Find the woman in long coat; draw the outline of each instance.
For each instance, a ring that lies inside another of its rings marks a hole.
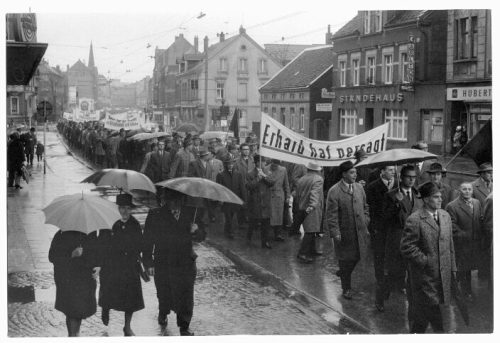
[[[165,197],[166,205],[158,209],[152,209],[148,214],[145,225],[143,257],[145,266],[154,278],[159,304],[158,324],[165,326],[168,322],[167,315],[173,310],[177,316],[177,323],[181,335],[192,335],[189,329],[194,307],[194,285],[196,274],[196,265],[195,261],[197,256],[193,251],[191,230],[193,225],[194,213],[189,207],[181,206],[183,195],[174,191],[169,191]]]
[[[137,261],[140,257],[142,245],[142,234],[139,222],[130,214],[131,207],[134,206],[131,201],[132,197],[128,194],[121,194],[117,196],[117,203],[122,218],[117,221],[113,226],[110,233],[107,229],[102,231],[100,237],[103,250],[103,260],[100,280],[101,284],[99,298],[99,304],[102,308],[102,322],[108,326],[110,309],[125,312],[125,324],[123,330],[126,337],[135,335],[131,329],[131,321],[133,313],[144,308],[144,304],[141,281],[139,273],[137,269]]]
[[[66,323],[68,332],[68,336],[73,337],[78,336],[82,319],[88,318],[96,313],[96,299],[95,295],[96,287],[96,283],[95,279],[99,273],[97,265],[98,264],[96,248],[96,240],[94,236],[75,231],[58,231],[53,238],[49,252],[49,260],[54,266],[54,277],[56,288],[56,293],[55,308],[66,315]]]
[[[265,173],[269,176],[266,178],[272,185],[270,191],[271,191],[270,216],[270,224],[274,232],[274,239],[278,241],[282,241],[285,239],[280,235],[280,230],[283,224],[283,218],[285,201],[289,198],[290,194],[287,171],[285,167],[281,166],[277,160],[272,160],[271,165],[265,169]]]

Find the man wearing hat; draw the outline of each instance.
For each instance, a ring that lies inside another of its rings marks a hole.
[[[425,206],[412,214],[407,219],[401,240],[400,248],[403,256],[408,261],[409,275],[409,310],[408,314],[410,333],[425,333],[429,323],[435,333],[444,333],[443,318],[440,305],[449,305],[452,295],[451,291],[452,277],[456,277],[457,270],[456,266],[451,217],[447,212],[441,209],[441,194],[438,187],[433,182],[428,182],[420,187],[420,193]]]
[[[371,175],[372,175],[373,171],[372,169],[366,166],[356,167],[357,173],[357,179],[356,181],[358,182],[364,187],[373,180],[370,179]],[[368,156],[366,152],[363,148],[362,148],[355,151],[354,156],[356,160],[355,165],[366,159]]]
[[[485,199],[492,190],[493,188],[493,169],[491,163],[484,163],[479,166],[479,170],[476,172],[480,176],[472,183],[473,187],[473,197],[483,203]]]
[[[25,150],[26,158],[27,163],[32,166],[33,165],[34,151],[37,141],[36,135],[34,126],[29,131],[25,133],[21,139],[23,141]]]
[[[492,164],[487,162],[480,165],[477,173],[480,176],[472,183],[473,189],[473,198],[474,198],[480,201],[481,205],[484,205],[485,200],[488,195],[492,192],[493,186],[493,171]],[[478,274],[479,278],[484,279],[490,279],[488,264],[489,266],[489,258],[487,252],[490,246],[491,241],[484,235],[481,239],[481,252],[479,256],[480,261],[478,270]]]
[[[297,256],[300,262],[305,263],[309,263],[313,262],[313,257],[323,254],[316,248],[316,236],[321,230],[324,200],[323,187],[323,178],[321,174],[321,168],[317,163],[309,162],[307,165],[307,173],[297,181],[296,194],[298,202],[298,212],[305,211],[305,217],[302,223],[305,233]]]
[[[150,159],[149,168],[153,177],[152,179],[153,183],[160,182],[169,178],[170,168],[170,156],[169,152],[165,151],[165,141],[158,141],[158,147],[157,151],[152,153]]]
[[[248,144],[244,143],[240,147],[240,157],[236,161],[234,169],[238,171],[242,174],[244,179],[246,180],[250,172],[255,169],[255,165],[253,160],[250,156],[250,148]],[[244,209],[240,209],[239,218],[240,222],[248,222],[248,215]]]
[[[429,169],[430,165],[432,162],[432,160],[426,160],[424,161],[415,163],[414,166],[415,166],[415,170],[417,174],[417,179],[415,183],[416,187],[417,186],[431,180],[430,179],[429,174],[428,175],[425,171]],[[412,149],[423,150],[421,151],[428,152],[428,146],[427,142],[423,141],[417,141],[412,147]]]
[[[201,145],[201,138],[197,135],[193,135],[192,137],[193,145],[192,152],[196,158],[198,156]]]
[[[442,208],[445,208],[447,204],[453,200],[458,197],[458,192],[453,189],[442,181],[443,178],[446,177],[446,169],[442,167],[440,163],[436,162],[431,164],[429,168],[426,172],[430,175],[430,180],[436,184],[440,190],[442,197]]]
[[[326,210],[326,216],[327,224],[330,234],[334,241],[335,249],[339,264],[340,269],[336,274],[341,278],[341,282],[343,291],[343,297],[348,300],[352,299],[351,280],[351,275],[356,265],[360,259],[365,260],[368,254],[369,238],[368,226],[369,222],[369,211],[363,186],[356,182],[357,173],[353,163],[350,161],[344,161],[339,168],[343,178],[328,190]]]
[[[183,149],[179,150],[176,155],[174,160],[171,166],[170,174],[170,178],[183,177],[188,176],[189,172],[189,164],[195,160],[195,157],[192,152],[193,144],[192,140],[190,138],[186,138],[183,142]]]
[[[243,200],[245,207],[246,198],[245,181],[241,173],[233,169],[235,161],[234,158],[231,154],[227,154],[223,159],[224,170],[216,176],[216,182],[224,186],[229,189]],[[234,238],[232,223],[233,217],[236,216],[239,210],[239,205],[228,203],[223,203],[222,207],[222,211],[224,214],[225,221],[224,228],[224,233],[227,238],[232,239]]]

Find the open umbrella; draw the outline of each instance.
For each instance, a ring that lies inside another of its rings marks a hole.
[[[155,138],[155,136],[151,133],[145,132],[141,132],[143,133],[138,133],[130,137],[126,139],[128,140],[141,141]]]
[[[81,183],[93,183],[97,186],[102,186],[106,185],[115,187],[123,191],[129,192],[132,190],[143,190],[156,193],[156,188],[150,179],[145,175],[136,171],[124,169],[103,169],[96,172],[90,176],[84,179]]]
[[[374,154],[367,157],[367,158],[355,165],[355,167],[367,166],[376,167],[382,167],[392,165],[400,165],[410,163],[420,162],[431,159],[435,159],[438,157],[435,155],[421,150],[415,149],[391,149]]]
[[[82,193],[71,194],[58,197],[52,201],[49,205],[42,210],[45,215],[45,223],[55,225],[63,231],[78,231],[86,234],[101,229],[110,229],[115,222],[121,217],[117,205],[96,195]]]
[[[189,123],[185,123],[180,125],[173,131],[182,132],[187,132],[185,133],[192,132],[199,132],[200,130],[195,124]]]
[[[159,138],[169,136],[171,136],[171,134],[167,132],[153,132],[152,135],[155,138]]]

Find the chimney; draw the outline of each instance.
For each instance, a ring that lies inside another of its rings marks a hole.
[[[207,53],[208,51],[208,47],[209,41],[208,36],[205,36],[204,41],[204,52]]]
[[[329,23],[327,33],[325,35],[325,44],[329,45],[332,44],[332,36],[333,36],[331,32],[331,26]]]
[[[199,45],[198,40],[198,36],[195,36],[194,39],[194,47],[195,53],[198,53],[198,47]]]
[[[69,69],[69,64],[67,64],[67,68],[66,71],[70,70]]]
[[[223,31],[221,31],[218,35],[221,43],[222,42],[225,40],[225,35]]]
[[[246,33],[246,29],[244,29],[242,25],[240,25],[239,32],[240,35]]]

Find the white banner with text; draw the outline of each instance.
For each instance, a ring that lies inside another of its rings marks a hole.
[[[336,141],[324,141],[314,140],[303,136],[286,127],[282,124],[264,113],[262,113],[260,139],[260,154],[266,157],[305,165],[309,162],[313,162],[323,166],[337,166],[347,160],[352,160],[356,151],[362,148],[369,154],[380,152],[385,150],[389,123],[386,123],[371,130],[347,139]]]
[[[114,130],[119,130],[123,128],[125,130],[135,130],[140,129],[139,113],[124,113],[114,114],[106,113],[105,124],[104,128]]]

